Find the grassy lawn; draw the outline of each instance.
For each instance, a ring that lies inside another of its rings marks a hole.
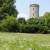
[[[0,31],[0,50],[50,50],[50,34],[45,34],[47,35],[41,34],[31,34],[19,33],[1,33]]]

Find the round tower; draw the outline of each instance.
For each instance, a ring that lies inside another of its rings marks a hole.
[[[32,18],[39,17],[39,5],[37,4],[31,4],[30,7],[30,17]]]

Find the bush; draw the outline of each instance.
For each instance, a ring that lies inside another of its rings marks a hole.
[[[18,30],[18,26],[16,18],[12,16],[7,17],[6,19],[2,20],[2,22],[0,24],[0,31],[12,32],[17,32]]]

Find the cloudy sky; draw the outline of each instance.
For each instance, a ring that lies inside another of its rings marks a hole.
[[[27,18],[29,17],[29,5],[31,4],[35,4],[33,3],[38,4],[40,5],[39,11],[40,9],[39,14],[40,16],[44,14],[44,12],[49,11],[50,11],[50,0],[16,0],[16,9],[17,9],[19,13],[19,17],[20,16]]]

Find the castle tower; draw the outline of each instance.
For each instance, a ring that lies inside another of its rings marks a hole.
[[[37,4],[31,4],[30,7],[30,17],[32,18],[39,17],[39,5]]]

